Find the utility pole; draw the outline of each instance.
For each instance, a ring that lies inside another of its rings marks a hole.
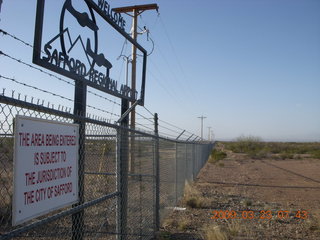
[[[137,40],[137,36],[138,16],[147,10],[157,10],[157,12],[159,8],[157,4],[148,4],[144,5],[139,5],[123,7],[115,8],[112,10],[117,13],[124,13],[128,15],[133,18],[132,25],[132,37],[136,42]],[[137,49],[135,45],[132,45],[132,59],[131,63],[132,67],[131,76],[131,88],[134,93],[136,89],[136,65]],[[131,112],[131,117],[130,122],[131,128],[135,129],[135,107]],[[128,14],[131,13],[133,14]],[[131,105],[133,104],[132,102]]]
[[[158,8],[159,8],[157,4],[148,4],[144,5],[139,5],[114,8],[112,10],[117,13],[122,13],[126,14],[131,17],[132,17],[133,21],[132,22],[132,37],[136,42],[137,40],[137,36],[138,16],[141,14],[145,11],[150,10],[157,10],[158,12]],[[137,50],[136,46],[132,43],[132,58],[131,63],[132,67],[131,74],[131,86],[132,92],[136,92],[136,64]],[[135,161],[134,151],[135,139],[133,135],[131,138],[131,154],[129,167],[129,171],[133,173],[134,173],[134,159]],[[133,108],[130,114],[130,125],[132,129],[135,129],[135,108]],[[135,103],[131,102],[131,107],[133,103],[134,104]]]
[[[213,127],[208,127],[208,141],[211,141],[211,128]]]
[[[201,119],[201,140],[203,140],[203,120],[207,117],[203,116],[199,116],[201,117],[197,117]]]

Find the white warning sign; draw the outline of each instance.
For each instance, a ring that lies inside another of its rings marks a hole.
[[[13,215],[12,224],[16,225],[59,208],[78,202],[78,160],[79,138],[79,126],[76,124],[70,124],[21,116],[17,115],[15,119],[15,127],[14,132],[15,136],[14,147],[14,183],[13,206]]]

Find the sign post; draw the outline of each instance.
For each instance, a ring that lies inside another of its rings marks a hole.
[[[79,179],[78,183],[79,193],[78,192],[79,201],[73,206],[75,207],[84,203],[84,181],[85,149],[85,122],[82,120],[78,120],[74,122],[79,125],[78,133],[79,135],[79,146],[78,173]],[[86,102],[87,86],[82,82],[76,80],[75,86],[75,90],[74,115],[79,115],[85,117],[86,115]],[[83,239],[84,221],[84,210],[82,210],[72,215],[72,239],[77,240]]]

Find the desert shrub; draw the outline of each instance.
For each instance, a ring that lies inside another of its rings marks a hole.
[[[285,160],[286,159],[293,159],[294,157],[294,155],[290,153],[284,153],[286,152],[280,154],[281,159]]]
[[[227,154],[224,152],[220,150],[214,149],[213,149],[211,153],[211,158],[209,160],[210,163],[214,163],[219,161],[222,160],[227,157]]]
[[[187,199],[186,200],[186,205],[191,208],[200,208],[201,206],[201,201],[199,196],[194,196],[196,197],[191,197]]]
[[[272,142],[274,143],[266,143],[266,148],[267,148],[269,152],[274,153],[285,154],[310,154],[315,151],[318,150],[320,150],[320,147],[318,143],[307,143],[287,142],[276,142],[278,143]]]
[[[242,136],[238,138],[233,142],[225,142],[224,145],[227,149],[232,151],[236,153],[244,153],[254,159],[262,159],[268,157],[272,154],[279,154],[275,156],[273,156],[282,159],[287,159],[300,158],[296,155],[309,154],[311,157],[320,159],[320,144],[315,142],[314,143],[310,142],[306,143],[296,142],[262,142],[260,138],[258,137],[249,136],[249,137]]]
[[[236,141],[226,144],[227,149],[231,150],[235,153],[243,153],[248,154],[251,158],[255,159],[259,159],[264,158],[268,156],[268,152],[266,149],[266,143],[262,142],[261,138],[253,136],[242,136],[238,138],[237,137]]]
[[[260,138],[258,137],[251,136],[245,137],[247,136],[242,136],[238,138],[237,137],[236,141],[229,144],[229,149],[234,152],[237,153],[252,153],[257,152],[263,148],[263,143],[262,143]]]
[[[253,203],[252,200],[248,199],[246,199],[243,203],[246,208],[250,207],[250,205],[251,207]]]
[[[194,187],[193,187],[188,183],[186,181],[185,185],[184,194],[184,199],[183,201],[187,207],[194,208],[204,208],[208,206],[209,202],[207,198],[203,197],[199,191]]]
[[[313,159],[314,158],[320,159],[320,150],[314,150],[311,155],[312,155]]]
[[[267,158],[270,154],[270,153],[263,149],[259,151],[253,151],[248,153],[249,156],[253,159],[262,159]]]

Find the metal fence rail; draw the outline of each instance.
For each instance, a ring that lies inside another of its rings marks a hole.
[[[9,97],[0,94],[0,235],[0,239],[152,239],[160,224],[171,208],[175,206],[183,194],[185,181],[192,181],[206,162],[212,148],[213,143],[187,142],[166,139],[158,136],[157,131],[157,122],[155,118],[155,134],[151,134],[126,128],[118,125],[94,119],[88,118],[80,113],[76,115]],[[13,166],[14,119],[17,115],[21,115],[68,123],[79,122],[83,124],[82,132],[83,136],[80,140],[79,193],[81,202],[75,205],[63,208],[14,227],[12,226]],[[131,164],[135,165],[130,169],[126,168]]]

